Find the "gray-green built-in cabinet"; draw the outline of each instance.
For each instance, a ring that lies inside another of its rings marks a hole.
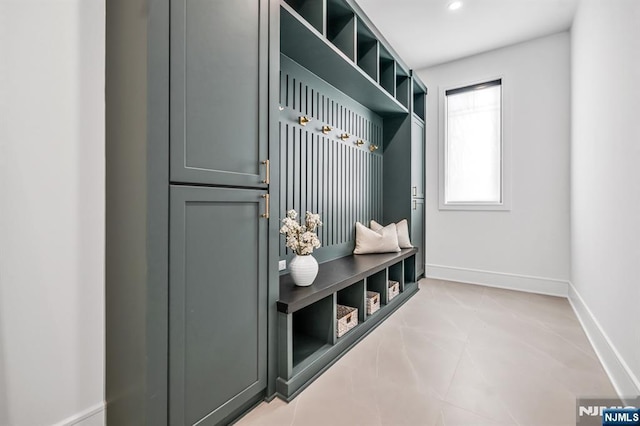
[[[353,244],[352,221],[409,219],[417,251],[398,261],[414,281],[424,269],[423,247],[424,192],[412,194],[412,187],[424,188],[424,153],[425,89],[352,0],[110,0],[106,6],[106,418],[109,425],[205,425],[228,424],[261,400],[275,397],[282,352],[278,344],[279,258],[286,258],[278,231],[284,207],[331,209],[323,236],[330,245],[318,257],[326,261],[348,254]],[[295,121],[306,114],[335,129],[333,134],[303,133]],[[364,286],[341,289],[338,298],[363,292]],[[287,76],[297,80],[286,81],[281,72],[290,60]],[[338,138],[337,130],[350,133],[350,139]],[[320,306],[305,311],[327,314]]]
[[[278,186],[269,184],[269,172],[278,168],[277,130],[279,49],[279,7],[278,2],[221,0],[114,0],[107,3],[107,68],[106,72],[107,132],[107,249],[106,270],[107,332],[106,381],[107,423],[115,425],[211,425],[227,423],[245,410],[274,392],[275,353],[270,353],[270,342],[275,341],[275,305],[278,295],[278,256],[277,225],[278,206],[269,203],[269,196],[278,199]]]

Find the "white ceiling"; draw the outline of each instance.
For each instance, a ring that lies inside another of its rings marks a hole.
[[[463,7],[455,11],[449,11],[447,7],[452,0],[356,0],[375,25],[410,68],[418,69],[450,61],[464,57],[569,29],[579,0],[463,0]]]

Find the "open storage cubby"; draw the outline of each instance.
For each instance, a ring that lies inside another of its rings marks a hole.
[[[396,92],[395,96],[398,101],[405,107],[409,108],[409,97],[410,85],[411,81],[409,77],[409,73],[397,66],[396,71]]]
[[[403,260],[403,267],[404,285],[401,291],[407,291],[411,289],[411,286],[417,286],[417,271],[416,267],[417,255],[415,254],[408,257]]]
[[[378,81],[378,59],[379,61],[378,41],[370,30],[369,30],[359,18],[357,21],[357,65],[376,82]]]
[[[400,291],[403,291],[404,287],[404,260],[403,262],[399,262],[389,267],[389,275],[388,279],[399,282]]]
[[[328,40],[354,62],[356,61],[356,17],[354,12],[341,0],[327,0],[327,36]]]
[[[359,9],[348,0],[281,0],[280,25],[280,52],[377,114],[406,114],[409,110],[408,104],[403,105],[394,96],[395,90],[387,75],[384,79],[384,88],[380,82],[379,48],[385,46],[368,26],[369,21],[360,18]],[[396,58],[389,54],[387,58],[382,60],[385,73],[390,64],[389,56],[396,65],[402,63]],[[388,53],[393,52],[390,48],[386,47]]]
[[[283,0],[296,12],[320,33],[325,35],[325,0]]]
[[[280,277],[280,298],[277,303],[278,314],[279,346],[278,376],[276,386],[278,395],[288,401],[294,398],[299,392],[376,327],[418,291],[417,283],[406,281],[411,278],[407,272],[415,262],[416,248],[402,250],[398,253],[351,255],[320,264],[317,278],[310,287],[297,287],[289,273]],[[336,316],[338,304],[358,308],[358,324],[339,338],[336,337],[337,323]],[[385,300],[389,276],[404,284],[404,290],[389,303]],[[366,291],[373,291],[380,294],[380,309],[371,315],[366,315]]]
[[[360,281],[344,289],[337,292],[337,304],[349,306],[358,309],[358,320],[361,324],[365,319],[366,306],[365,295],[365,285],[364,280],[360,280]]]
[[[374,274],[367,278],[367,290],[370,291],[376,292],[380,294],[380,300],[381,308],[388,303],[387,296],[388,272],[387,268]]]
[[[426,99],[427,89],[421,83],[418,79],[416,75],[413,75],[413,104],[412,109],[414,114],[422,120],[425,121],[426,113]]]
[[[323,349],[327,349],[329,344],[333,344],[333,297],[329,296],[298,311],[293,314],[292,327],[292,347],[293,353],[292,366],[294,370],[297,370],[302,362],[311,360],[315,354],[320,353]]]
[[[387,50],[380,46],[379,65],[379,83],[390,95],[395,97],[396,83],[395,84],[396,67],[396,63],[392,56],[388,52]]]

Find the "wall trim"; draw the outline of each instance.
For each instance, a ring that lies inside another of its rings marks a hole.
[[[569,281],[551,278],[509,273],[490,271],[475,269],[432,264],[426,264],[426,277],[435,279],[439,279],[506,289],[561,297],[568,297],[569,291]]]
[[[105,405],[104,401],[103,401],[93,406],[88,408],[81,412],[75,414],[57,423],[53,426],[67,426],[82,425],[83,422],[88,419],[95,416],[100,415],[102,416],[102,421],[99,421],[99,424],[106,424],[104,419]]]
[[[620,354],[573,284],[569,281],[569,292],[568,299],[581,325],[602,365],[610,379],[619,397],[628,400],[640,395],[640,380],[635,375]]]

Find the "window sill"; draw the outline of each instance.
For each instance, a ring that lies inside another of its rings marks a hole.
[[[498,204],[466,204],[462,203],[456,204],[446,204],[440,203],[439,208],[440,211],[511,211],[511,206],[506,203]]]

